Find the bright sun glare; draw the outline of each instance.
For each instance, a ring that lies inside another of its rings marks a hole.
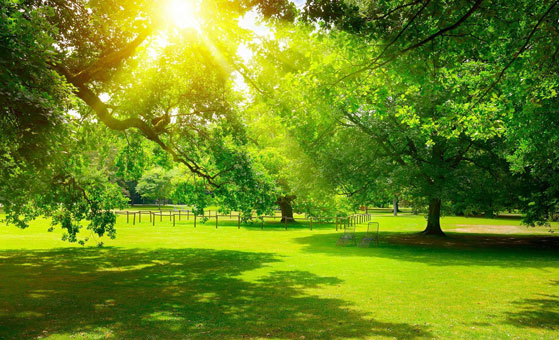
[[[190,28],[200,31],[200,21],[198,17],[196,0],[170,0],[166,8],[166,13],[176,26],[183,29]]]

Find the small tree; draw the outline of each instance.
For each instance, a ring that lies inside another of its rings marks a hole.
[[[348,202],[344,197],[338,197],[336,189],[319,172],[319,167],[315,164],[315,160],[308,156],[300,147],[295,136],[291,135],[289,125],[285,124],[275,115],[273,107],[268,107],[258,93],[254,93],[256,99],[249,105],[245,111],[248,123],[248,130],[252,137],[250,150],[254,160],[262,165],[263,171],[272,179],[274,186],[272,194],[276,197],[275,203],[280,209],[282,217],[281,222],[295,222],[294,212],[305,213],[309,216],[331,216],[335,214],[342,213],[347,210]]]
[[[171,181],[173,177],[173,171],[167,171],[159,166],[146,172],[140,179],[136,188],[137,192],[144,198],[156,200],[159,206],[161,206],[161,200],[167,199],[170,197],[172,190],[172,185]]]

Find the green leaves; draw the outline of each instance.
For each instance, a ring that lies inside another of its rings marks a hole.
[[[397,2],[392,4],[370,3],[348,16],[343,4],[332,3],[308,4],[302,17],[325,25],[310,29],[302,25],[290,30],[279,27],[271,49],[259,52],[258,61],[261,68],[260,82],[275,90],[275,97],[264,99],[305,154],[311,157],[316,167],[341,192],[362,201],[386,190],[403,193],[412,201],[422,204],[430,197],[437,197],[467,209],[476,204],[467,198],[467,193],[474,189],[475,178],[485,178],[482,186],[488,195],[494,196],[493,206],[518,203],[518,195],[503,199],[502,190],[518,189],[517,183],[503,181],[507,172],[506,145],[518,98],[526,95],[528,78],[534,84],[546,82],[537,69],[531,77],[522,70],[533,51],[524,51],[519,61],[507,66],[517,43],[534,24],[522,14],[508,14],[505,21],[495,16],[510,5],[501,1],[487,4],[496,11],[483,13],[471,5],[424,3],[424,13],[418,13],[421,3],[406,5]],[[549,99],[556,95],[554,84],[540,87],[540,97]],[[372,20],[357,31],[347,27],[353,19]],[[532,9],[527,1],[517,7],[528,13],[539,13],[541,5]],[[524,26],[509,27],[503,23],[507,20],[520,21]],[[534,41],[538,49],[545,49],[544,44]],[[479,31],[475,27],[488,27],[492,29]],[[290,64],[288,72],[283,64]]]
[[[168,199],[171,197],[171,193],[173,189],[172,180],[176,172],[172,170],[168,171],[160,167],[155,167],[145,172],[138,182],[136,189],[139,194],[148,199],[156,200],[160,204],[163,199]]]

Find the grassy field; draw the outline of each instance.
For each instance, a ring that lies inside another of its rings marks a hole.
[[[336,247],[336,240],[341,234],[331,225],[315,225],[313,232],[304,224],[290,226],[288,232],[278,223],[267,223],[262,231],[259,225],[244,225],[238,230],[236,221],[220,221],[219,230],[211,221],[194,229],[191,222],[181,221],[175,228],[167,221],[151,226],[147,217],[134,226],[126,223],[126,216],[119,216],[117,240],[103,239],[104,247],[82,247],[60,241],[60,230],[48,234],[48,220],[38,220],[26,231],[0,225],[0,339],[356,339],[559,339],[559,237],[545,229],[529,229],[519,226],[519,220],[512,218],[494,219],[447,217],[442,220],[443,228],[449,233],[446,239],[420,237],[414,234],[423,229],[425,217],[406,214],[396,217],[378,212],[374,219],[381,224],[380,245],[372,248]],[[364,224],[357,227],[361,233],[366,228]]]

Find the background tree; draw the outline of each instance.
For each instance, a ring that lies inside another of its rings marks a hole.
[[[157,201],[158,206],[161,206],[162,201],[164,201],[170,198],[173,188],[172,181],[176,172],[172,170],[168,171],[160,167],[156,167],[147,171],[146,171],[140,179],[136,188],[139,194],[143,197]]]
[[[268,175],[272,178],[275,185],[274,191],[277,197],[277,203],[280,208],[282,216],[287,218],[287,222],[294,221],[293,212],[304,213],[308,216],[333,216],[351,211],[349,202],[338,194],[337,188],[329,183],[322,174],[320,166],[316,164],[316,160],[304,152],[299,145],[296,137],[292,135],[292,127],[283,122],[256,92],[246,107],[245,114],[248,124],[248,132],[251,138],[250,151],[256,161],[263,166]]]
[[[471,43],[465,48],[453,39],[427,35],[436,47],[428,48],[424,42],[406,51],[385,58],[385,53],[396,42],[385,45],[369,44],[370,36],[331,31],[314,33],[304,28],[297,33],[287,30],[285,36],[279,38],[273,53],[261,50],[269,65],[281,64],[278,68],[291,67],[284,77],[283,103],[273,103],[297,130],[302,147],[315,158],[323,158],[326,171],[332,171],[331,177],[347,194],[379,190],[378,181],[384,183],[387,179],[404,184],[408,193],[414,197],[422,198],[424,204],[429,206],[426,234],[442,234],[439,220],[442,201],[456,201],[460,182],[478,175],[479,170],[490,176],[492,172],[507,171],[508,166],[504,160],[504,140],[505,122],[513,111],[512,104],[504,94],[495,92],[486,81],[500,70],[500,57],[490,50]],[[434,18],[427,17],[414,28],[416,35],[425,34],[426,22]],[[476,3],[457,19],[461,23],[470,17],[477,8]],[[409,25],[402,24],[407,37]],[[509,37],[516,37],[520,32],[512,31]],[[477,20],[486,23],[487,16]],[[377,55],[378,59],[371,61],[371,55]],[[491,95],[485,95],[489,88]]]
[[[453,133],[460,130],[461,125],[475,122],[478,127],[466,132],[466,139],[473,139],[469,152],[478,148],[486,154],[482,159],[473,159],[467,153],[460,160],[485,170],[492,175],[512,169],[516,180],[522,181],[521,201],[509,204],[520,206],[528,213],[525,221],[531,224],[545,222],[556,207],[557,192],[551,178],[550,163],[545,152],[523,152],[530,140],[540,134],[526,126],[528,121],[552,126],[556,125],[555,115],[548,113],[557,95],[558,46],[559,34],[556,23],[559,17],[558,1],[522,1],[518,2],[498,1],[451,2],[441,1],[403,1],[385,2],[369,1],[357,3],[318,0],[307,2],[303,12],[303,19],[318,24],[324,28],[345,31],[363,38],[362,43],[351,47],[371,51],[368,56],[330,71],[337,73],[337,79],[327,82],[326,86],[351,86],[354,80],[368,76],[377,77],[382,69],[396,69],[420,88],[426,88],[439,82],[437,73],[445,74],[464,84],[470,82],[468,91],[454,91],[441,82],[423,95],[431,96],[443,88],[453,93],[453,111],[460,107],[464,110],[464,115],[448,122],[435,120],[434,123]],[[494,124],[501,125],[498,139],[492,137],[483,143],[479,141]],[[447,153],[448,137],[442,141],[432,139],[433,145],[443,155]],[[496,179],[510,190],[520,186]],[[408,76],[414,73],[425,76],[414,80]],[[539,143],[543,151],[554,144]],[[480,114],[492,118],[492,122],[481,119]],[[418,105],[410,102],[409,107],[415,111]],[[417,127],[426,121],[420,115]],[[436,99],[435,95],[432,109],[437,109]],[[423,144],[414,141],[416,149]],[[472,176],[467,176],[465,182],[471,182]],[[377,48],[371,48],[370,43],[376,44]],[[533,110],[535,106],[545,108]],[[396,94],[388,91],[387,96]],[[392,96],[395,102],[399,97]],[[408,115],[400,112],[401,117]]]
[[[559,140],[559,113],[557,109],[559,102],[557,94],[559,90],[557,83],[557,67],[554,73],[549,73],[555,76],[551,83],[543,83],[532,91],[530,96],[526,96],[523,107],[516,112],[515,119],[509,123],[512,127],[507,133],[509,150],[507,158],[515,175],[522,178],[520,192],[520,201],[518,205],[526,214],[525,221],[531,225],[542,225],[551,220],[557,220],[559,216],[559,171],[558,166],[559,156],[558,152]]]

